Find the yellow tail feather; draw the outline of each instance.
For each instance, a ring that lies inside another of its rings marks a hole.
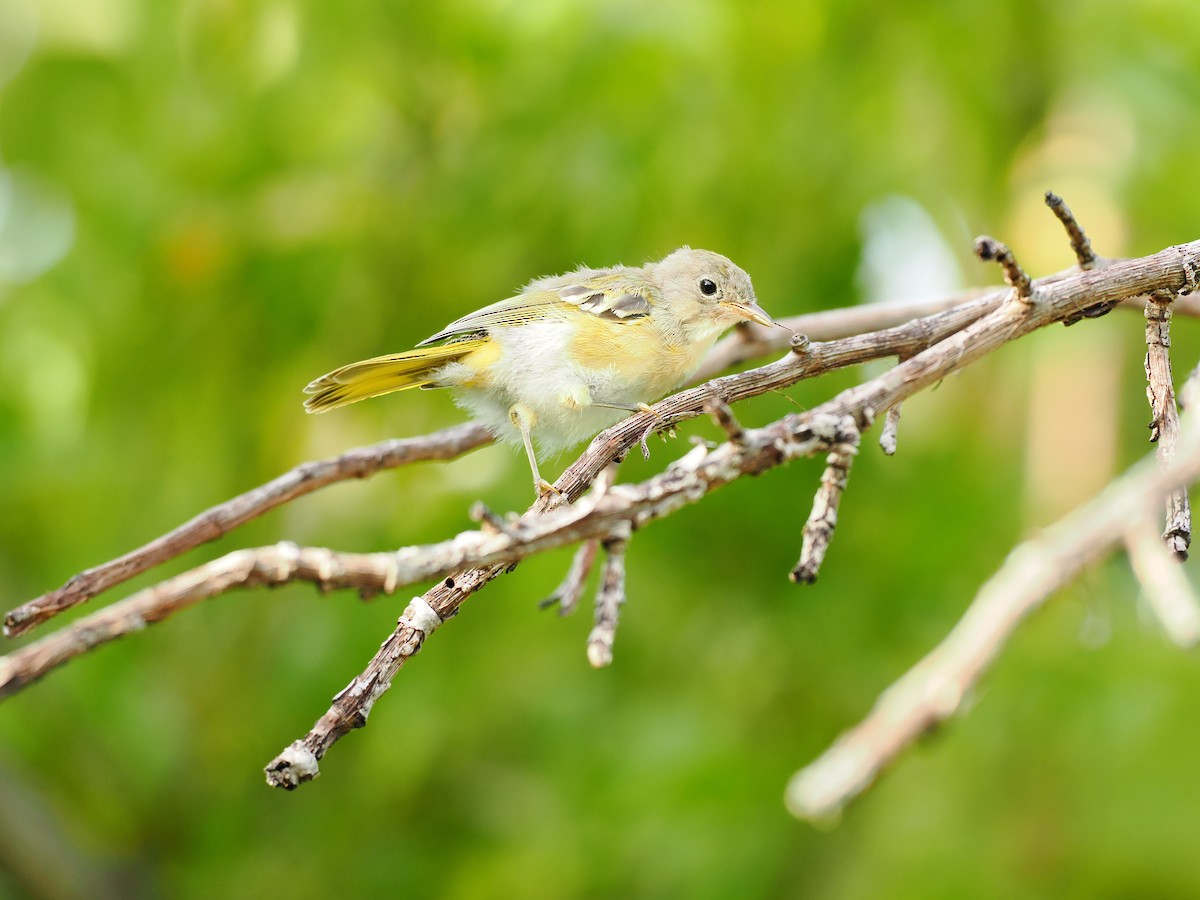
[[[305,387],[304,392],[312,395],[305,400],[304,406],[308,413],[322,413],[361,400],[400,390],[434,384],[429,375],[448,363],[457,361],[486,345],[489,340],[458,340],[448,345],[416,349],[405,353],[389,355],[349,364],[320,377]]]

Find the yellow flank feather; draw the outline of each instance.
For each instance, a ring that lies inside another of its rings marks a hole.
[[[657,398],[683,381],[696,366],[712,342],[696,341],[681,342],[668,340],[649,318],[626,322],[616,325],[594,316],[578,313],[575,332],[569,345],[571,359],[584,369],[614,369],[624,381],[634,386],[629,393],[639,400]]]
[[[435,384],[431,376],[435,371],[448,364],[461,360],[493,342],[486,338],[478,340],[463,340],[441,346],[416,349],[409,352],[378,357],[350,364],[318,378],[305,387],[305,392],[312,395],[305,400],[304,407],[308,413],[322,413],[361,400],[401,390]]]

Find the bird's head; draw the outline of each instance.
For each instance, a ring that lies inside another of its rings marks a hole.
[[[725,256],[709,251],[689,248],[685,246],[675,251],[654,265],[654,272],[663,294],[663,302],[684,327],[690,330],[719,333],[742,321],[751,321],[766,326],[778,325],[758,304],[749,275]]]

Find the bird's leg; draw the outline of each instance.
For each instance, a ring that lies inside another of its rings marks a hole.
[[[532,473],[535,491],[539,497],[551,493],[557,493],[555,487],[541,477],[532,442],[531,431],[537,419],[536,413],[526,404],[518,403],[509,408],[509,418],[520,432]]]
[[[648,414],[657,421],[659,430],[669,430],[674,428],[656,413],[652,406],[644,402],[640,402],[635,404],[627,404],[603,402],[593,402],[592,405],[598,407],[614,409],[626,411],[631,413],[640,412]]]
[[[592,405],[599,407],[626,411],[631,413],[638,412],[649,413],[661,422],[663,421],[654,411],[652,406],[646,403],[642,402],[634,404],[627,404],[612,402],[603,402],[593,401]]]
[[[668,437],[674,438],[676,434],[674,427],[668,423],[648,404],[644,402],[633,404],[594,402],[594,406],[621,410],[633,413],[640,412],[648,414],[658,423],[648,427],[640,438],[639,444],[644,459],[650,459],[650,453],[648,442],[650,435],[656,432],[663,436],[664,441]]]
[[[665,427],[670,427],[655,411],[651,405],[644,402],[639,402],[636,406],[637,411],[649,414]]]

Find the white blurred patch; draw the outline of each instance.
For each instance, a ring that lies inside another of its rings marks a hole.
[[[908,197],[893,195],[874,202],[864,209],[860,217],[860,233],[862,237],[862,255],[856,276],[864,303],[885,303],[925,299],[951,294],[962,289],[962,274],[954,255],[931,217],[920,204]]]
[[[61,188],[26,170],[0,168],[0,282],[25,283],[35,279],[63,258],[73,244],[76,220],[74,209],[69,197]]]

